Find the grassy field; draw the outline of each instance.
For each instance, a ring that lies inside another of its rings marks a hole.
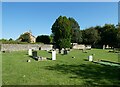
[[[27,55],[27,51],[23,51],[7,53],[2,53],[2,84],[5,85],[83,85],[87,86],[96,85],[119,85],[120,83],[120,72],[118,67],[107,66],[96,64],[92,62],[87,61],[87,57],[92,54],[96,54],[94,56],[94,60],[102,59],[111,61],[118,62],[118,57],[117,53],[109,53],[108,50],[96,49],[91,49],[93,50],[88,50],[87,53],[84,53],[80,50],[73,50],[67,55],[65,55],[57,54],[57,60],[53,61],[51,60],[41,61],[37,61],[33,59]],[[46,51],[38,51],[38,55],[41,56],[49,58],[51,58],[51,53],[49,53]],[[29,64],[27,61],[29,58],[31,61]],[[76,58],[71,58],[74,56]]]

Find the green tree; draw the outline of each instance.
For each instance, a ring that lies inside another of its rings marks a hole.
[[[114,25],[112,24],[106,24],[102,27],[101,34],[101,38],[102,44],[108,45],[112,47],[114,47],[116,44],[116,39],[117,31]]]
[[[49,44],[50,42],[50,37],[47,35],[40,35],[42,36],[37,36],[36,41],[37,42],[41,42],[45,44]]]
[[[100,37],[97,30],[93,27],[91,27],[87,29],[82,31],[83,39],[83,43],[86,44],[95,45],[98,41],[100,38]]]
[[[117,39],[116,43],[117,41],[117,47],[119,47],[120,49],[120,23],[119,22],[117,26],[117,30],[116,41]]]
[[[63,48],[67,48],[71,46],[71,30],[70,21],[68,20],[66,16],[61,17],[63,16],[59,16],[58,19],[57,18],[54,24],[53,24],[51,29],[53,34],[54,41],[56,45],[57,48],[62,49]]]
[[[72,28],[71,31],[71,36],[72,34],[71,38],[71,42],[74,43],[81,43],[82,41],[82,32],[80,31],[80,27],[77,21],[73,18],[69,18],[71,27]]]
[[[12,37],[11,39],[10,37],[9,41],[13,41]]]
[[[120,49],[120,32],[119,30],[116,37],[117,41],[117,47],[119,47]]]

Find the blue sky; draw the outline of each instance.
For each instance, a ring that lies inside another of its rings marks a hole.
[[[55,21],[60,15],[70,17],[72,17],[79,23],[80,27],[81,30],[89,27],[99,25],[103,25],[106,23],[117,24],[118,22],[118,3],[116,2],[70,2],[48,2],[3,2],[2,5],[2,38],[6,38],[7,39],[11,38],[16,39],[20,36],[19,35],[27,31],[31,30],[34,36],[36,36],[44,34],[50,35],[51,33],[51,29],[52,25]]]
[[[120,2],[118,2],[118,15],[119,13],[118,18],[118,22],[120,22]]]

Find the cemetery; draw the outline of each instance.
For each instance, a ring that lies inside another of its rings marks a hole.
[[[116,2],[110,3],[112,2],[107,1],[107,3],[102,1],[98,2],[94,1],[85,1],[85,2],[77,0],[75,1],[48,1],[44,1],[31,0],[33,1],[26,0],[28,1],[3,0],[1,4],[1,13],[2,11],[1,20],[2,18],[1,25],[1,29],[3,28],[2,34],[0,40],[0,49],[2,66],[1,70],[2,74],[2,83],[3,87],[9,86],[13,87],[22,86],[20,87],[35,86],[39,87],[42,86],[71,86],[69,85],[75,86],[82,87],[80,86],[87,87],[103,87],[105,86],[120,87],[120,20],[115,21],[120,18],[118,10],[120,3]]]
[[[87,53],[83,52],[83,50],[77,49],[67,49],[67,51],[64,49],[63,48],[59,54],[58,49],[44,50],[39,50],[31,49],[20,51],[15,51],[2,53],[2,65],[4,66],[2,70],[3,74],[3,85],[83,85],[87,86],[100,85],[113,85],[118,86],[120,83],[119,76],[120,78],[119,70],[120,72],[120,64],[118,60],[120,60],[120,56],[118,56],[118,53],[109,52],[109,50],[107,49],[95,49],[91,48],[91,50],[87,50],[86,49]]]
[[[2,84],[5,85],[77,85],[92,86],[111,85],[115,86],[115,87],[120,85],[120,60],[119,37],[110,37],[111,36],[119,36],[119,34],[115,33],[117,35],[113,35],[110,31],[110,34],[109,31],[109,27],[114,27],[114,25],[105,24],[103,27],[94,27],[83,30],[80,30],[80,27],[78,23],[72,18],[68,18],[65,16],[59,16],[58,18],[53,25],[51,29],[52,30],[52,34],[50,36],[46,35],[42,35],[37,37],[37,38],[33,36],[31,32],[27,32],[20,35],[18,39],[14,41],[10,39],[11,40],[4,40],[3,38],[4,43],[1,44],[0,50],[2,54]],[[116,28],[110,28],[112,32]],[[104,36],[107,34],[109,34],[109,36]],[[105,32],[100,32],[103,31],[103,28]],[[114,39],[109,39],[109,38],[113,38]],[[101,29],[96,29],[99,28]],[[113,40],[115,39],[116,41]]]

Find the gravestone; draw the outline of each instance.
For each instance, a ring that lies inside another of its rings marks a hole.
[[[52,60],[56,60],[56,51],[54,49],[52,52]]]
[[[67,54],[67,50],[65,48],[64,53],[65,54]]]
[[[64,54],[64,48],[62,48],[61,53],[62,54]]]
[[[93,56],[91,55],[88,56],[88,61],[93,61]]]
[[[28,51],[28,55],[31,56],[32,56],[32,49],[29,49]]]
[[[103,51],[105,49],[105,45],[103,45]]]
[[[56,49],[56,54],[58,54],[59,53],[59,49]]]
[[[37,51],[33,51],[32,54],[33,58],[37,58]]]

